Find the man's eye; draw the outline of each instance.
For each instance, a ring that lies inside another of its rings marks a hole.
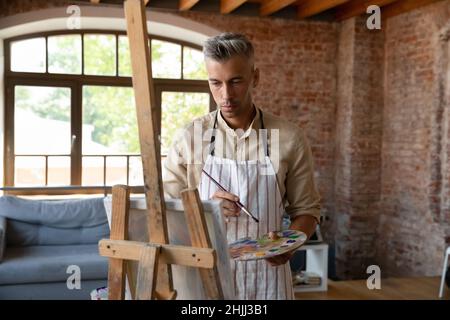
[[[215,86],[219,86],[221,84],[218,82],[211,82],[211,85]]]

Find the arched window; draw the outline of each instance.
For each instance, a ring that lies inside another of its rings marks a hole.
[[[89,30],[72,32],[63,31],[17,37],[5,40],[5,82],[6,88],[5,137],[5,185],[18,187],[87,186],[84,192],[98,192],[106,186],[121,184],[136,186],[143,184],[140,150],[131,75],[131,67],[127,36],[124,32]],[[194,118],[209,112],[213,107],[213,101],[210,95],[201,50],[198,46],[187,43],[164,38],[149,36],[152,59],[152,69],[161,138],[161,152],[164,156],[172,142],[175,131],[185,125]]]

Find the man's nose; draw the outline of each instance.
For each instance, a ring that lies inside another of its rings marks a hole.
[[[228,99],[233,98],[234,94],[232,86],[228,84],[225,84],[223,87],[222,94],[222,98],[224,99]]]

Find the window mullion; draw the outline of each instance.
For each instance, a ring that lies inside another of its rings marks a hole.
[[[81,75],[84,75],[84,33],[82,33],[81,36]]]
[[[14,84],[11,85],[6,85],[6,93],[5,126],[5,141],[6,147],[4,159],[4,186],[14,186],[15,159],[14,134]]]
[[[117,34],[115,34],[116,44],[116,76],[119,76],[119,35]]]
[[[48,36],[46,36],[45,39],[45,56],[46,54],[45,62],[46,66],[45,67],[45,73],[48,74],[49,57],[48,52]]]
[[[184,71],[184,45],[182,45],[181,48],[181,73],[180,71],[181,76],[181,80],[185,79],[184,78],[183,69]]]
[[[71,113],[71,132],[72,138],[74,138],[71,142],[71,185],[81,185],[82,177],[82,111],[82,87],[81,83],[77,83],[76,85],[72,86]]]

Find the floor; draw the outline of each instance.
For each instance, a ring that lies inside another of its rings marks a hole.
[[[369,290],[366,285],[366,280],[338,281],[328,280],[328,292],[323,292],[296,293],[296,299],[301,300],[370,300],[374,299],[391,300],[405,300],[416,299],[425,300],[438,299],[440,281],[440,277],[423,277],[419,278],[389,278],[381,279],[381,289],[377,290]],[[445,286],[443,299],[450,300],[450,290]]]

